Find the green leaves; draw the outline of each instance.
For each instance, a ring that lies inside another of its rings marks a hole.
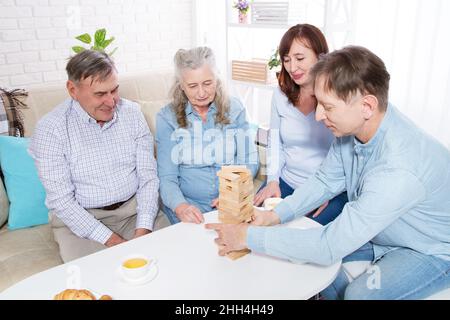
[[[75,38],[77,39],[83,42],[83,43],[90,44],[92,40],[90,35],[86,33],[81,35],[80,35]]]
[[[104,40],[101,45],[103,48],[106,48],[109,44],[115,40],[115,39],[116,38],[112,37],[108,40]]]
[[[277,48],[271,56],[268,62],[269,69],[272,70],[272,69],[281,65],[281,61],[279,55],[278,46]]]
[[[75,53],[79,53],[85,50],[87,50],[83,47],[79,46],[73,46],[72,49]]]
[[[94,46],[99,48],[102,47],[103,42],[105,41],[106,31],[105,29],[100,29],[96,31],[95,34],[94,39],[95,37],[95,42]]]
[[[97,29],[93,37],[94,41],[93,45],[89,49],[98,51],[105,52],[105,48],[111,44],[115,39],[115,37],[111,37],[110,39],[106,39],[106,28]],[[80,35],[74,38],[86,44],[91,44],[93,38],[87,33]],[[73,46],[72,49],[75,53],[79,53],[87,49],[80,46]],[[113,49],[108,55],[112,56],[118,48]]]

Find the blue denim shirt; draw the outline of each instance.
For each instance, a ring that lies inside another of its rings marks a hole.
[[[337,261],[355,251],[369,241],[374,243],[375,260],[388,251],[400,247],[406,247],[427,255],[434,255],[450,261],[450,152],[441,144],[421,130],[390,104],[383,119],[374,137],[367,144],[361,144],[352,136],[336,139],[321,167],[306,183],[301,190],[297,190],[276,207],[275,211],[283,223],[304,215],[341,192],[347,189],[349,200],[342,212],[335,221],[322,228],[303,230],[278,227],[249,227],[247,237],[249,248],[255,251],[300,262],[310,262],[327,265]]]
[[[218,197],[219,184],[217,174],[222,165],[246,165],[255,177],[259,166],[256,146],[254,142],[256,131],[249,128],[249,124],[246,119],[246,111],[238,99],[230,98],[230,110],[228,116],[230,124],[222,126],[215,124],[215,116],[218,110],[213,102],[210,106],[207,115],[206,122],[202,122],[201,118],[189,102],[186,106],[186,116],[189,124],[187,128],[180,128],[171,104],[167,105],[157,114],[156,125],[157,158],[158,172],[160,180],[160,192],[163,203],[169,208],[174,211],[179,204],[185,202],[195,205],[203,212],[207,212],[213,209],[210,205],[212,200]]]

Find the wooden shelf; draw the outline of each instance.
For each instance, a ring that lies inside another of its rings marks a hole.
[[[286,30],[291,27],[291,25],[267,24],[250,24],[252,23],[247,24],[233,23],[228,23],[228,25],[229,27],[240,28],[267,29],[286,29]]]

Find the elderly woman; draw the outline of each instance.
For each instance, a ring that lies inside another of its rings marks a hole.
[[[216,173],[225,165],[246,165],[255,177],[258,167],[258,158],[254,138],[255,132],[249,129],[245,109],[238,99],[227,96],[218,75],[212,50],[207,47],[199,47],[189,50],[179,50],[174,57],[175,67],[175,82],[172,88],[172,102],[158,113],[156,121],[157,161],[163,210],[171,223],[184,222],[203,223],[203,213],[210,211],[217,205],[218,191],[219,187]]]

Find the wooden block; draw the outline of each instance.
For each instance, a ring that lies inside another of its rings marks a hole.
[[[251,252],[249,249],[242,249],[244,250],[234,251],[233,251],[227,254],[227,258],[228,257],[232,260],[236,260],[246,255]]]
[[[219,177],[219,185],[224,186],[226,186],[231,185],[229,186],[244,187],[253,186],[253,180],[251,177],[247,177],[235,179],[226,179],[222,177]]]
[[[221,217],[224,219],[228,219],[226,220],[231,221],[234,223],[238,223],[251,221],[251,218],[253,214],[254,210],[253,206],[251,205],[246,207],[239,211],[237,210],[231,210],[227,208],[218,207],[219,214],[219,218]],[[226,223],[230,223],[232,222],[228,222]]]
[[[252,177],[251,173],[235,173],[240,176],[239,180],[241,184],[245,184],[249,183],[253,184],[253,175]]]
[[[220,206],[216,209],[218,209],[218,211],[231,217],[236,217],[240,216],[241,213],[240,210],[235,210],[225,207]]]
[[[253,205],[252,201],[249,201],[236,206],[230,205],[225,204],[223,201],[221,203],[219,199],[219,202],[218,209],[222,211],[227,212],[234,215],[240,214],[243,212],[250,211],[248,210],[253,210]]]
[[[235,193],[242,193],[246,194],[253,193],[253,183],[242,184],[230,183],[219,183],[219,193],[222,191],[227,191]]]
[[[225,189],[219,188],[219,205],[221,199],[227,199],[231,201],[237,202],[241,202],[247,195],[242,195],[238,193],[235,193],[231,191]]]
[[[221,223],[230,224],[237,224],[242,222],[242,219],[233,216],[219,211],[219,220]]]
[[[239,210],[244,207],[247,203],[253,203],[254,196],[253,194],[249,194],[241,201],[234,201],[234,199],[230,199],[225,197],[219,197],[219,206],[221,206],[231,208],[235,208],[238,210]]]
[[[250,175],[250,170],[244,165],[231,165],[229,166],[222,166],[221,168],[221,172],[226,173],[249,173]]]
[[[236,216],[240,214],[240,208],[235,208],[229,207],[222,205],[221,206],[219,201],[219,206],[217,208],[219,211]]]
[[[225,180],[234,181],[239,180],[241,175],[229,172],[224,172],[220,171],[216,173],[219,178],[219,181]]]
[[[216,175],[220,178],[228,180],[235,180],[240,179],[240,175],[235,173],[229,172],[218,171]]]
[[[240,212],[239,213],[238,217],[240,218],[242,222],[246,221],[246,222],[250,221],[254,211],[253,205],[250,206],[245,208]]]

